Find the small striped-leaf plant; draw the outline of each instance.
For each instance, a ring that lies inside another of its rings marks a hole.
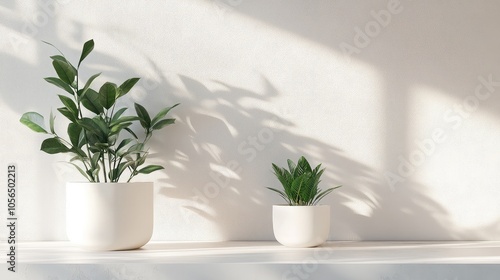
[[[315,205],[323,198],[334,190],[342,186],[338,186],[322,190],[319,188],[320,178],[325,169],[321,169],[321,164],[312,169],[306,158],[302,155],[296,164],[290,159],[287,160],[288,166],[288,171],[286,168],[282,168],[273,163],[272,165],[274,173],[282,185],[282,190],[270,187],[267,188],[277,193],[291,206],[310,206]]]

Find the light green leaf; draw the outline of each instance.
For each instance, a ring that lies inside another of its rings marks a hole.
[[[160,121],[153,125],[152,129],[154,130],[158,130],[168,125],[173,124],[175,123],[175,119],[164,119]]]
[[[292,174],[293,174],[296,167],[296,165],[292,160],[288,159],[287,162],[289,168],[289,172]]]
[[[130,122],[127,122],[123,123],[119,123],[115,125],[112,125],[110,131],[109,135],[112,136],[120,133],[124,128],[128,127],[133,124]]]
[[[113,123],[120,118],[120,116],[129,108],[123,107],[125,108],[122,108],[116,111],[113,115],[111,121]]]
[[[92,168],[97,168],[99,165],[99,161],[101,157],[101,153],[99,152],[96,153],[92,156],[91,163]]]
[[[144,144],[142,143],[138,143],[136,144],[135,144],[129,147],[128,151],[133,152],[142,152],[144,147]]]
[[[46,77],[48,78],[44,78],[44,80],[64,90],[73,96],[74,92],[71,86],[60,79],[56,77]]]
[[[111,126],[126,122],[131,122],[139,120],[139,118],[135,116],[124,116],[124,117],[114,120],[112,120],[111,125]],[[113,119],[115,119],[114,117]]]
[[[147,157],[148,153],[147,152],[145,153],[141,156],[142,155],[137,154],[137,158],[136,162],[137,166],[139,166],[145,163],[145,161]]]
[[[48,133],[44,127],[44,117],[38,113],[34,112],[28,112],[23,114],[20,120],[20,122],[36,132],[43,133]]]
[[[55,56],[51,56],[49,57],[53,60],[57,60],[65,62],[68,62],[66,58],[65,59],[64,55],[53,55]]]
[[[167,107],[161,110],[152,120],[152,124],[153,126],[161,119],[172,109],[179,105],[181,103],[178,103],[170,107]]]
[[[41,40],[43,41],[42,42],[53,47],[54,48],[60,53],[62,54],[60,55],[63,55],[61,51],[54,45],[46,41]]]
[[[150,165],[138,170],[138,173],[145,174],[149,174],[155,171],[159,170],[164,169],[162,166],[156,165]]]
[[[127,161],[128,162],[123,162],[119,165],[115,174],[115,178],[112,179],[118,180],[118,179],[126,169],[127,168],[133,164],[133,162]]]
[[[74,163],[70,162],[68,163],[72,165],[89,181],[89,182],[93,182],[93,181],[85,171],[79,166]]]
[[[73,123],[77,121],[77,119],[75,113],[74,113],[67,108],[66,107],[62,107],[57,109],[60,113],[69,119]]]
[[[49,123],[50,130],[52,134],[56,134],[55,131],[54,127],[55,117],[52,112],[51,110],[50,114]]]
[[[101,75],[101,72],[90,77],[85,84],[83,89],[79,92],[81,98],[85,96],[92,83],[97,77]]]

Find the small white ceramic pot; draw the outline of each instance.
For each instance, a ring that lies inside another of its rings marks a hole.
[[[293,247],[314,247],[322,244],[329,238],[330,222],[330,205],[300,206],[278,205],[273,205],[273,229],[276,240],[284,246]]]
[[[153,230],[153,182],[118,183],[66,183],[66,227],[69,240],[76,245],[85,249],[96,250],[126,250],[140,248],[150,240]]]

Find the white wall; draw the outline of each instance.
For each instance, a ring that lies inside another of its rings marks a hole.
[[[80,180],[79,174],[63,163],[65,156],[50,156],[38,151],[43,136],[35,134],[17,122],[23,112],[33,110],[47,115],[58,106],[57,89],[41,80],[53,74],[48,56],[54,54],[54,50],[39,41],[46,40],[58,46],[73,60],[78,59],[82,43],[92,37],[96,43],[95,51],[86,61],[85,75],[104,72],[97,84],[108,80],[118,82],[135,75],[143,78],[128,100],[142,102],[154,111],[168,104],[182,103],[173,114],[179,122],[156,135],[151,148],[156,153],[150,161],[165,164],[166,170],[151,177],[156,183],[154,240],[253,240],[272,239],[271,205],[282,201],[263,187],[279,185],[271,172],[271,161],[283,166],[287,159],[306,155],[314,164],[323,163],[327,170],[322,183],[324,187],[340,184],[346,186],[323,201],[333,206],[331,239],[351,240],[396,239],[498,239],[500,232],[500,96],[500,40],[498,34],[500,3],[493,1],[340,1],[324,0],[252,1],[248,0],[124,1],[8,1],[0,4],[1,144],[1,182],[6,182],[5,175],[8,163],[17,163],[19,179],[19,238],[25,240],[57,240],[66,238],[64,228],[64,183],[69,180]],[[58,130],[64,130],[63,116],[58,116]],[[0,199],[5,202],[7,192],[2,188]],[[6,235],[6,227],[0,227],[1,237]],[[1,206],[3,220],[6,206]]]

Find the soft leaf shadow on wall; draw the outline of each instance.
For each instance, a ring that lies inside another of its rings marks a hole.
[[[415,149],[414,140],[410,135],[415,124],[415,116],[410,113],[418,106],[414,100],[419,97],[415,89],[424,87],[432,90],[432,94],[445,96],[453,106],[461,104],[465,98],[472,95],[479,84],[478,76],[487,77],[491,74],[495,83],[500,75],[498,66],[500,41],[496,35],[499,22],[497,12],[500,7],[500,3],[489,1],[474,2],[462,1],[452,3],[442,2],[388,1],[312,1],[292,1],[239,1],[232,5],[226,5],[226,14],[238,14],[277,28],[288,34],[316,43],[355,62],[365,63],[375,68],[384,79],[385,109],[385,170],[397,170],[398,156],[407,155]],[[497,96],[498,88],[496,84],[491,98],[479,104],[480,113],[486,113],[498,121],[500,114],[500,103]],[[453,238],[489,238],[482,233],[482,229],[490,229],[490,239],[499,228],[485,226],[472,229],[459,230],[451,228],[456,233],[444,234],[443,239],[451,234]],[[442,186],[436,185],[423,186],[418,182],[407,181],[402,185],[405,193],[414,188],[416,193],[422,193]],[[398,4],[398,12],[389,14],[383,21],[387,24],[381,24],[375,15],[386,17],[390,2]],[[345,43],[358,50],[354,53],[347,55]],[[484,139],[496,136],[493,131],[484,132]],[[489,152],[500,157],[498,149]],[[478,185],[472,192],[480,191],[482,185]],[[465,162],[470,159],[463,156],[459,159]],[[481,141],[477,145],[477,150],[481,152]],[[440,170],[446,171],[447,166],[440,166]],[[391,192],[383,195],[392,198]],[[367,28],[373,28],[368,36]],[[364,42],[356,45],[357,39]],[[498,184],[494,180],[490,180],[491,184]],[[442,214],[430,213],[430,215],[438,216]],[[372,27],[378,24],[379,29]],[[481,159],[477,159],[480,165]]]
[[[272,236],[271,205],[282,203],[277,196],[265,189],[265,186],[277,186],[277,181],[271,175],[271,161],[284,166],[288,157],[294,159],[302,155],[308,156],[312,162],[322,163],[326,170],[323,187],[340,183],[345,186],[323,201],[332,206],[332,238],[338,238],[339,233],[344,239],[365,239],[369,237],[376,239],[404,239],[417,233],[424,239],[430,239],[438,235],[443,239],[454,238],[447,229],[449,225],[446,211],[426,195],[426,187],[413,183],[411,188],[398,189],[394,192],[384,187],[385,179],[367,166],[351,159],[340,150],[317,139],[293,134],[293,122],[264,109],[258,108],[246,108],[242,104],[243,98],[271,102],[279,93],[269,80],[262,78],[267,91],[259,93],[225,84],[223,90],[211,91],[200,82],[188,77],[180,76],[187,90],[197,97],[193,100],[180,101],[184,104],[181,120],[172,133],[177,139],[168,139],[168,145],[158,144],[167,148],[160,152],[160,158],[168,158],[175,154],[175,164],[164,163],[168,166],[169,179],[161,179],[160,194],[175,199],[181,199],[187,202],[185,208],[209,220],[218,226],[221,236],[228,239],[248,239],[247,226],[262,226],[261,235],[252,238],[267,239]],[[255,155],[242,153],[241,145],[250,137],[258,137],[259,132],[272,130],[272,140],[261,144],[261,150],[254,149]],[[228,165],[233,166],[233,172],[217,169]],[[202,113],[204,104],[209,104],[211,113]],[[426,231],[429,227],[433,228],[432,235]],[[360,207],[368,210],[359,212]]]

